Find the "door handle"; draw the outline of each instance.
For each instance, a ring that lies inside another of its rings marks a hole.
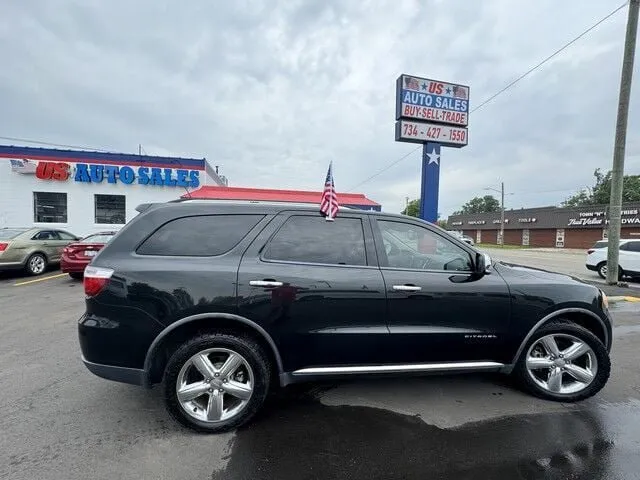
[[[252,286],[261,287],[279,287],[283,286],[283,282],[281,282],[273,280],[252,280],[248,283]]]
[[[393,290],[398,291],[420,291],[421,287],[420,286],[412,285],[393,285]]]

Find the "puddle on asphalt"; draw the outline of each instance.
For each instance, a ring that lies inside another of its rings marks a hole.
[[[563,413],[524,415],[468,424],[456,429],[442,429],[426,424],[419,418],[368,407],[322,405],[308,386],[293,386],[271,398],[269,404],[255,421],[237,432],[226,468],[213,473],[212,480],[268,480],[347,479],[386,480],[398,478],[407,479],[549,479],[640,479],[640,403],[600,407],[594,410],[573,410]]]

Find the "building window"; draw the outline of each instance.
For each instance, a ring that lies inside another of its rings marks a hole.
[[[34,198],[34,222],[39,223],[67,223],[67,193],[49,192],[33,192]]]
[[[124,195],[109,195],[95,194],[95,223],[100,224],[124,224],[126,221],[126,200]]]

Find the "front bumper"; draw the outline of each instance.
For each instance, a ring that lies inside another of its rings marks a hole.
[[[596,265],[594,265],[586,264],[586,268],[591,271],[597,271],[598,269]]]
[[[82,355],[82,361],[89,371],[102,378],[122,383],[142,386],[144,383],[144,370],[138,369],[93,363],[87,360]]]

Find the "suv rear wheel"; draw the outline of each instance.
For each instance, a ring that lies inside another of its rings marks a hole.
[[[603,388],[610,376],[610,359],[606,348],[598,338],[585,328],[567,321],[559,320],[543,326],[529,339],[519,359],[514,373],[527,390],[544,399],[565,402],[575,402],[591,397]]]
[[[270,381],[271,370],[268,358],[261,346],[251,338],[228,334],[219,333],[202,335],[183,344],[171,357],[165,370],[164,379],[164,395],[167,408],[171,415],[182,424],[198,431],[216,433],[230,430],[238,427],[253,417],[262,406],[266,398]]]

